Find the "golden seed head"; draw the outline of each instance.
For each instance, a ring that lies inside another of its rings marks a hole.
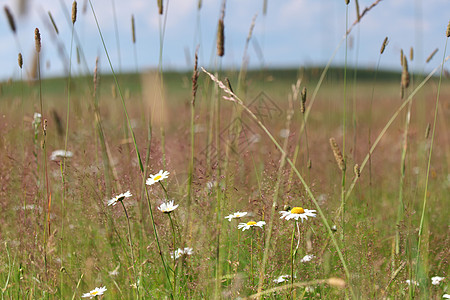
[[[438,52],[438,48],[436,48],[429,56],[426,60],[426,63],[429,63],[437,52]]]
[[[447,37],[450,37],[450,20],[449,23],[447,27],[446,34]]]
[[[303,87],[303,88],[301,92],[301,112],[304,113],[305,111],[305,105],[306,101],[307,91],[306,87]]]
[[[408,88],[409,86],[410,80],[410,76],[408,70],[404,68],[402,72],[401,83],[402,88]]]
[[[410,49],[410,61],[413,61],[414,57],[414,51],[412,46]]]
[[[221,57],[224,55],[224,24],[223,19],[220,19],[218,24],[217,41],[217,55]]]
[[[20,68],[22,69],[23,63],[23,58],[21,53],[19,53],[18,56],[18,63]]]
[[[345,171],[346,168],[344,158],[335,139],[331,137],[329,141],[335,158],[339,168],[342,170],[340,171]]]
[[[350,1],[351,0],[345,0],[346,5],[349,5]]]
[[[408,65],[406,56],[403,56],[403,61],[402,65],[403,67],[401,79],[401,85],[404,89],[408,88],[410,81],[410,77],[408,69]]]
[[[159,11],[159,14],[162,15],[163,13],[163,0],[158,0],[157,3]]]
[[[5,4],[4,9],[4,10],[6,14],[8,21],[10,27],[14,34],[16,33],[16,27],[15,23],[14,18],[8,7]]]
[[[403,68],[404,58],[404,54],[402,49],[401,48],[400,55],[401,65]]]
[[[385,37],[385,38],[383,42],[382,46],[380,50],[380,54],[384,54],[382,53],[384,52],[386,47],[388,43],[388,37]]]
[[[35,44],[36,52],[38,52],[38,54],[41,50],[41,38],[40,33],[38,28],[35,28]]]
[[[360,177],[360,168],[358,164],[355,164],[354,169],[354,173],[356,177]]]
[[[76,22],[77,14],[77,2],[75,1],[73,1],[72,8],[72,23],[74,24]]]
[[[135,19],[133,14],[131,18],[132,34],[132,41],[134,45],[136,42],[135,27]]]

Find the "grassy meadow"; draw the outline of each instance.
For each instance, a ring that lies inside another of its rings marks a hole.
[[[348,66],[286,69],[233,70],[208,68],[181,72],[161,70],[118,74],[111,72],[41,79],[39,57],[36,62],[37,74],[34,80],[17,79],[1,83],[0,192],[0,286],[3,299],[79,299],[83,297],[110,299],[439,299],[448,293],[450,247],[448,214],[450,185],[450,84],[439,64],[445,56],[434,57],[436,72],[431,76],[409,72],[407,65],[413,58],[406,54],[402,59],[402,72],[390,72],[376,69],[356,69]],[[221,37],[219,20],[218,49]]]

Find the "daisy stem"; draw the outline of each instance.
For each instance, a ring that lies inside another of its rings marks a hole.
[[[136,286],[137,295],[137,299],[139,299],[139,291],[137,279],[136,275],[135,264],[134,254],[133,247],[133,243],[132,239],[131,228],[129,218],[125,205],[124,205],[122,200],[120,200],[120,202],[124,210],[126,216],[128,228],[128,233],[130,244],[131,255],[133,268],[134,279]]]
[[[252,289],[254,284],[253,267],[253,243],[254,231],[252,227],[251,232],[252,230],[251,239],[251,253],[250,251],[251,259],[251,279]]]
[[[291,286],[290,293],[292,299],[293,286],[294,270],[294,257],[293,246],[295,234],[296,225],[295,227],[296,222],[295,221],[292,233],[291,242],[290,252],[291,260]]]
[[[160,180],[159,183],[163,189],[165,194],[166,200],[169,200],[168,193],[166,189]]]
[[[169,219],[171,224],[173,239],[173,264],[174,262],[173,271],[173,295],[175,299],[176,297],[176,258],[177,260],[176,253],[176,234],[174,224],[170,213],[168,213]]]

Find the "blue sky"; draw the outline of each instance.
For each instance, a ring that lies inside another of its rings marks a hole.
[[[227,0],[225,16],[225,56],[219,60],[215,54],[216,27],[222,0],[203,0],[201,10],[197,10],[198,0],[165,0],[164,5],[168,8],[162,61],[164,69],[187,69],[192,67],[192,58],[196,45],[200,45],[200,65],[210,69],[218,66],[238,68],[242,61],[245,43],[252,20],[256,14],[255,27],[248,51],[250,67],[290,67],[297,68],[302,66],[323,65],[328,61],[344,35],[346,26],[346,6],[344,0],[268,0],[267,15],[262,15],[263,0]],[[389,44],[381,59],[380,67],[390,69],[400,69],[400,48],[409,54],[410,47],[414,47],[415,56],[410,65],[412,69],[429,71],[439,64],[442,59],[446,39],[445,31],[450,19],[450,0],[383,0],[364,17],[359,25],[353,29],[348,54],[349,65],[357,64],[362,67],[375,67],[379,58],[380,45],[385,37],[389,36]],[[21,78],[16,58],[19,51],[24,55],[24,71],[30,68],[34,50],[34,27],[40,28],[42,39],[42,77],[64,75],[70,48],[71,27],[66,19],[63,6],[70,10],[73,1],[63,0],[28,0],[27,12],[19,16],[18,0],[0,0],[1,6],[8,5],[16,18],[17,41],[9,28],[4,12],[0,13],[0,64],[0,80]],[[157,14],[157,0],[92,0],[115,70],[132,71],[136,68],[133,44],[131,40],[131,14],[135,15],[137,36],[136,51],[140,71],[157,67],[159,61],[160,29],[165,20]],[[100,57],[102,71],[109,69],[92,13],[87,3],[87,10],[83,13],[84,0],[78,0],[78,18],[75,26],[90,72],[94,69],[96,56]],[[56,36],[52,27],[48,26],[48,10],[52,13],[60,33]],[[344,43],[333,61],[333,65],[342,65],[344,61]],[[354,1],[350,1],[348,23],[353,23],[356,17]],[[119,44],[117,48],[113,14],[113,2],[116,9]],[[425,64],[425,60],[436,47],[440,50],[430,63]],[[85,72],[85,68],[77,65],[74,57],[73,73],[78,74]],[[64,60],[58,53],[58,44],[64,47],[67,56]],[[360,0],[361,11],[375,0]]]

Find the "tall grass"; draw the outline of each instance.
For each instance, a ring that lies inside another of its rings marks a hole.
[[[225,0],[218,4],[220,10],[211,59],[215,72],[198,72],[202,62],[200,53],[205,47],[200,30],[201,0],[197,4],[197,22],[193,71],[179,73],[169,72],[163,68],[169,1],[157,1],[159,25],[158,99],[173,118],[154,125],[145,112],[145,97],[141,90],[136,41],[136,23],[132,15],[131,34],[136,74],[118,74],[111,58],[92,1],[88,2],[111,74],[101,74],[98,57],[92,79],[77,32],[82,18],[75,22],[77,5],[73,2],[72,18],[66,16],[71,31],[66,79],[41,79],[41,54],[40,31],[36,31],[37,85],[15,82],[2,84],[0,108],[8,113],[3,116],[0,160],[1,235],[3,252],[0,256],[0,285],[3,299],[75,299],[99,286],[107,286],[103,299],[216,299],[241,298],[249,299],[320,298],[326,299],[439,298],[448,290],[448,277],[438,285],[429,284],[431,275],[446,276],[448,267],[447,235],[445,221],[447,181],[445,121],[439,124],[447,115],[444,102],[448,89],[443,76],[447,60],[445,48],[442,63],[415,86],[406,84],[406,57],[403,63],[404,97],[396,104],[400,72],[393,81],[378,69],[382,51],[375,71],[363,71],[355,66],[352,126],[347,125],[347,50],[349,33],[379,1],[360,11],[359,2],[346,3],[346,31],[324,68],[314,76],[312,69],[250,71],[247,67],[254,30],[262,30],[255,15],[245,40],[241,67],[236,71],[222,69],[222,63],[229,53],[225,16]],[[429,144],[416,137],[425,121],[410,117],[419,90],[435,101],[435,109],[423,113],[433,119]],[[64,150],[73,150],[75,156],[56,162],[48,160],[48,151],[63,142],[47,112],[65,110]],[[288,224],[278,214],[292,213],[290,206],[312,208],[318,216]],[[261,113],[256,98],[262,90],[281,113],[270,118]],[[72,63],[74,46],[84,62],[85,77],[75,77]],[[130,190],[134,197],[117,196],[122,208],[113,209],[105,202],[117,191]],[[164,183],[152,175],[155,185],[147,184],[149,173],[162,167],[171,173]],[[345,41],[344,68],[331,68],[332,62]],[[361,155],[364,159],[354,166],[354,178],[346,173],[350,152],[355,159]],[[154,207],[170,200],[179,205],[174,214]],[[369,128],[368,150],[361,143],[349,149],[348,135],[360,143]],[[5,15],[19,46],[12,14],[5,9]],[[267,225],[241,232],[242,226],[253,225],[261,219]],[[355,23],[349,23],[349,8],[354,4],[357,12]],[[223,217],[234,210],[247,213],[229,220]],[[420,160],[426,151],[426,173],[420,172]],[[25,149],[18,164],[15,155],[18,144]],[[263,23],[268,12],[268,1],[263,1]],[[391,129],[396,122],[401,122],[402,134]],[[115,31],[120,20],[111,1],[114,13]],[[424,193],[420,203],[408,199]],[[439,69],[440,75],[435,92],[433,84]],[[312,254],[310,262],[296,257]],[[119,99],[111,99],[111,84]],[[368,116],[369,124],[355,122]],[[329,133],[337,130],[343,134],[333,137]],[[121,41],[116,33],[116,51]],[[405,110],[406,120],[398,120]],[[49,14],[56,32],[56,21]],[[323,101],[333,97],[332,105]],[[41,114],[31,118],[36,109]],[[344,79],[332,83],[336,76]],[[161,134],[152,134],[155,127]]]

